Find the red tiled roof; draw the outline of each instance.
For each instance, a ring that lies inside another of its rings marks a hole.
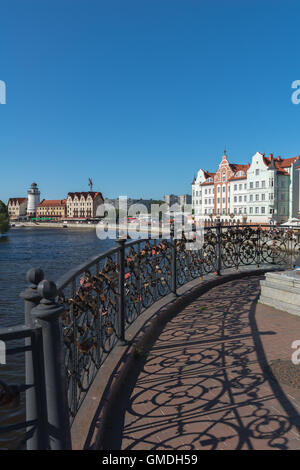
[[[211,182],[206,181],[202,183],[201,182],[200,186],[205,185],[212,185],[215,183],[213,181]]]
[[[274,159],[273,154],[271,154],[267,157],[263,156],[264,162],[269,167],[272,161],[272,159],[277,170],[277,174],[284,175],[289,175],[289,173],[285,170],[283,169],[288,168],[290,168],[292,164],[296,162],[299,158],[299,156],[283,159],[279,156],[275,158]]]
[[[66,202],[66,200],[44,200],[36,207],[42,207],[65,206]]]
[[[204,174],[206,178],[212,177],[213,178],[214,177],[216,173],[209,172],[204,170]]]
[[[18,202],[20,204],[25,203],[23,202],[27,201],[27,198],[11,198],[8,200],[8,204],[12,203],[15,204]]]
[[[247,172],[248,168],[249,170],[250,165],[249,163],[247,164],[232,164],[230,163],[229,165],[234,172],[235,173],[239,171],[243,171]]]
[[[291,167],[291,165],[299,159],[299,156],[292,158],[281,159],[281,157],[278,157],[274,159],[276,167],[278,165],[279,167],[284,168]]]

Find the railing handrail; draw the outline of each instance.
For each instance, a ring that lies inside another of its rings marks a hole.
[[[58,291],[60,291],[65,288],[68,284],[80,274],[82,273],[92,266],[101,261],[101,260],[118,252],[119,248],[117,246],[112,248],[92,257],[86,262],[79,265],[74,268],[70,269],[67,273],[61,276],[56,282],[57,287]]]
[[[103,259],[117,253],[121,249],[117,246],[93,256],[86,261],[69,270],[56,281],[57,288],[59,292],[63,290],[66,286],[80,274],[84,273],[87,270]],[[252,228],[261,227],[273,229],[279,229],[298,228],[300,231],[300,227],[292,226],[293,225],[285,226],[280,226],[268,224],[247,224],[225,225],[221,224],[222,230],[226,229],[237,228]],[[149,238],[138,238],[140,239],[130,240],[126,241],[125,248],[134,246],[139,243],[145,242],[151,240],[156,240]],[[216,225],[211,225],[209,226],[204,226],[203,230],[216,229],[220,226]]]
[[[34,331],[39,327],[29,327],[25,325],[15,325],[17,326],[0,328],[0,339],[3,340],[19,339],[29,337],[33,331]]]

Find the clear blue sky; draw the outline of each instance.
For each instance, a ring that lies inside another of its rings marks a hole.
[[[256,151],[290,157],[300,154],[300,107],[291,103],[291,83],[300,78],[299,26],[300,6],[298,1],[246,0],[1,0],[0,15],[0,78],[7,84],[7,105],[0,105],[0,199],[24,196],[31,183],[37,181],[44,199],[64,198],[68,191],[88,190],[88,176],[93,178],[96,188],[108,197],[122,195],[160,198],[165,193],[190,193],[193,174],[201,167],[214,171],[226,146],[229,159],[234,163],[246,163]]]

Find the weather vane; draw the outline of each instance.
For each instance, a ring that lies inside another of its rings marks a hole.
[[[89,181],[90,191],[94,190],[93,189],[93,182],[91,178],[89,178]]]

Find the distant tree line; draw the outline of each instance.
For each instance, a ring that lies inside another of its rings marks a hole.
[[[2,234],[6,233],[9,229],[9,218],[7,206],[0,200],[0,234]]]

